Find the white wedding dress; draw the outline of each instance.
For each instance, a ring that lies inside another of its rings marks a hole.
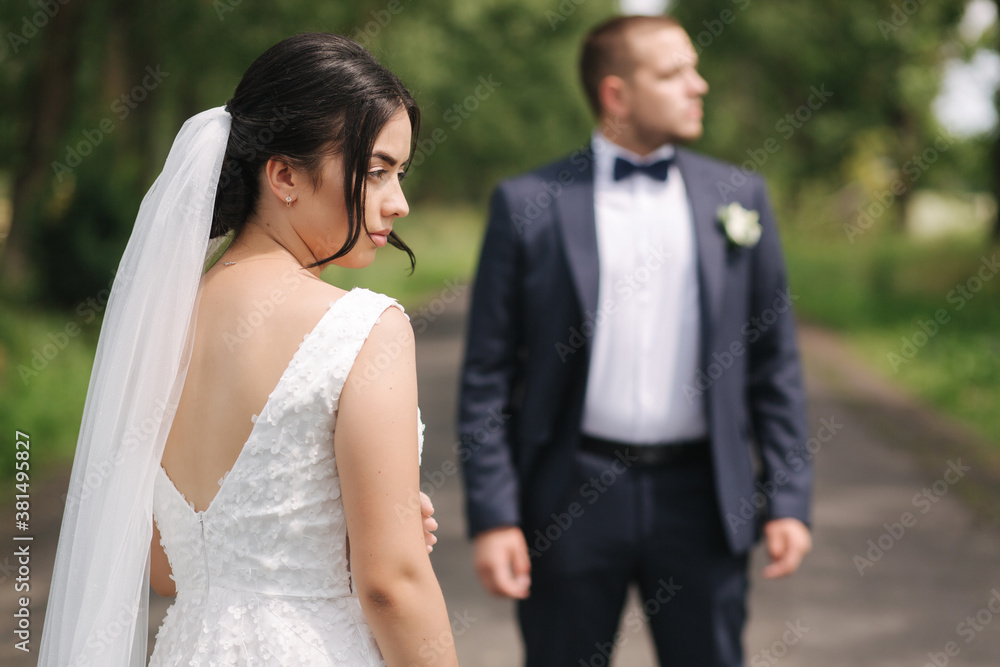
[[[155,482],[154,515],[178,592],[157,634],[150,666],[281,665],[321,665],[380,666],[385,664],[360,606],[348,567],[345,518],[333,442],[340,393],[362,345],[382,313],[389,307],[403,308],[388,296],[357,288],[333,301],[313,330],[307,333],[266,403],[232,469],[220,481],[220,489],[206,510],[196,513],[160,466]],[[423,429],[418,410],[418,443],[422,450]]]

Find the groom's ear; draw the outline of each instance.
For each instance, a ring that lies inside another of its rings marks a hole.
[[[627,83],[620,77],[616,75],[608,75],[601,80],[598,86],[598,93],[603,115],[619,118],[626,118],[629,114]]]

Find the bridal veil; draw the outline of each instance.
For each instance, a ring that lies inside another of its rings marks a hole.
[[[149,569],[154,477],[176,409],[190,357],[200,279],[212,251],[209,241],[215,198],[232,119],[223,106],[202,112],[186,121],[172,145],[163,170],[142,201],[134,227],[115,277],[103,322],[86,399],[62,523],[41,641],[38,666],[144,666],[147,654]]]

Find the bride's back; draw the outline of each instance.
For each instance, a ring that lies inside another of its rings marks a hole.
[[[439,665],[456,665],[446,607],[428,555],[419,495],[420,435],[413,332],[398,302],[365,289],[340,290],[318,279],[323,266],[367,267],[388,243],[414,256],[392,227],[409,212],[401,187],[419,123],[419,108],[403,84],[355,41],[338,35],[303,33],[278,42],[250,65],[224,109],[212,109],[187,120],[173,143],[163,173],[144,199],[110,300],[88,393],[50,594],[39,664],[131,664],[144,653],[147,619],[144,586],[173,599],[148,664],[284,664],[380,666],[413,662],[430,651]],[[201,276],[207,242],[232,233],[233,239],[217,265]],[[150,457],[161,424],[170,424],[162,455]],[[174,382],[182,357],[187,357],[183,387]],[[156,410],[176,398],[171,416]],[[363,380],[350,377],[355,366],[366,370]]]
[[[270,258],[253,258],[228,266],[218,263],[203,276],[191,359],[176,414],[164,450],[162,465],[175,485],[198,512],[207,508],[219,489],[219,480],[232,468],[253,427],[250,415],[259,414],[306,334],[314,329],[333,299],[347,293],[282,260]]]

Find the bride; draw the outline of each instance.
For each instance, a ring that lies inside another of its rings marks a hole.
[[[418,412],[412,329],[401,307],[389,297],[362,289],[342,290],[319,279],[324,266],[363,267],[388,243],[414,256],[392,228],[409,211],[401,187],[419,120],[417,105],[398,79],[355,42],[332,34],[303,34],[284,40],[260,56],[247,70],[228,105],[189,118],[175,140],[162,173],[146,195],[114,283],[95,358],[67,499],[40,649],[39,665],[145,665],[149,584],[161,595],[176,596],[157,635],[150,665],[457,665],[445,603],[428,556],[435,526],[428,498],[419,496],[419,454],[423,429]]]

